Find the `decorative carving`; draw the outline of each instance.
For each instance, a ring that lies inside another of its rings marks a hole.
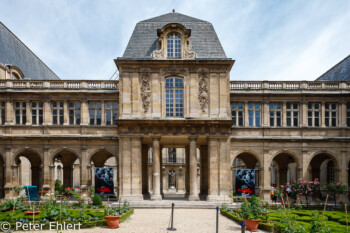
[[[170,33],[175,33],[180,35],[181,37],[181,49],[182,53],[180,59],[195,59],[196,55],[196,53],[192,50],[192,46],[189,38],[191,34],[191,30],[189,29],[185,29],[187,28],[182,25],[177,23],[172,23],[165,25],[162,29],[158,29],[157,32],[159,38],[159,42],[156,49],[152,53],[152,57],[155,59],[167,59],[167,35]],[[180,58],[169,57],[172,59],[178,59]]]
[[[209,101],[208,78],[209,80],[208,75],[204,70],[201,70],[199,74],[199,93],[198,98],[202,112],[205,112],[205,110],[208,106]]]
[[[150,106],[151,94],[150,76],[150,73],[148,72],[144,72],[146,73],[142,73],[140,77],[141,93],[141,97],[143,109],[144,109],[144,113],[147,113]]]
[[[185,75],[186,73],[186,69],[178,67],[179,66],[172,65],[174,66],[171,66],[167,68],[163,69],[163,75],[168,75],[177,76],[183,74],[181,75]]]

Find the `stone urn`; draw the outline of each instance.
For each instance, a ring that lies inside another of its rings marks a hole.
[[[260,219],[254,219],[250,220],[248,219],[244,219],[245,221],[246,227],[249,231],[254,232],[258,231],[258,226]]]
[[[105,216],[105,217],[107,221],[108,228],[119,228],[119,220],[120,222],[121,215],[117,215],[119,216]]]

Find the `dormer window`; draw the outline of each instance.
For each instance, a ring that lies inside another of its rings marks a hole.
[[[172,33],[167,35],[167,57],[181,58],[181,36],[178,34]]]
[[[157,29],[157,33],[159,40],[157,47],[157,49],[152,52],[152,57],[155,59],[195,59],[196,53],[192,49],[191,41],[190,39],[191,33],[191,29],[186,29],[183,25],[176,23],[171,23],[166,25],[161,29]]]

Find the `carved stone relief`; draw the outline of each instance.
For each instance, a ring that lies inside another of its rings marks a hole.
[[[144,113],[147,113],[150,106],[151,96],[151,92],[150,77],[150,73],[148,72],[144,72],[146,73],[141,73],[140,80],[140,88],[142,104],[144,111]]]
[[[202,112],[206,112],[205,111],[208,106],[209,100],[209,96],[208,79],[209,81],[208,74],[203,70],[201,70],[199,74],[199,93],[198,97],[200,105]]]

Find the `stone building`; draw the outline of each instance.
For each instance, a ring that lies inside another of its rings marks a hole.
[[[61,179],[65,187],[76,187],[82,194],[87,194],[93,184],[93,168],[106,166],[115,168],[115,191],[123,200],[159,200],[166,197],[184,197],[191,201],[202,200],[225,202],[231,202],[236,168],[256,169],[256,194],[266,200],[270,199],[269,192],[271,185],[277,185],[302,179],[319,179],[323,182],[336,181],[349,184],[350,82],[350,57],[346,58],[315,81],[230,81],[230,71],[235,61],[227,57],[211,23],[174,12],[139,22],[136,26],[123,55],[114,60],[119,72],[119,81],[81,80],[61,80],[14,35],[4,25],[0,24],[0,194],[10,199],[14,194],[13,187],[28,184],[53,192],[55,179]]]

